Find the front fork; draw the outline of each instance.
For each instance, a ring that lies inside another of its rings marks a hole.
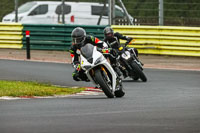
[[[143,65],[140,61],[138,57],[137,56],[137,55],[134,50],[134,49],[131,48],[130,50],[133,55],[133,59],[139,66],[143,71],[143,66],[142,68]]]

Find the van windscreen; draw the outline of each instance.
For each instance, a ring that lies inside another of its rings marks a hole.
[[[92,15],[99,15],[99,17],[102,13],[103,16],[108,16],[108,7],[100,6],[92,6]],[[121,9],[115,8],[115,16],[121,18],[125,16],[126,15],[122,12],[124,11],[119,10]]]
[[[36,2],[29,2],[24,4],[18,8],[18,13],[23,13],[29,11],[35,4],[36,6]]]
[[[101,15],[102,14],[104,16],[108,16],[108,7],[105,7],[105,10],[104,7],[105,6],[93,6],[92,4],[91,8],[92,6],[92,15]]]

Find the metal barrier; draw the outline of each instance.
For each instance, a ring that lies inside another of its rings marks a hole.
[[[95,26],[77,25],[49,25],[51,24],[47,25],[29,24],[24,24],[23,35],[24,35],[23,42],[23,48],[27,47],[26,46],[25,31],[30,31],[30,41],[31,49],[50,50],[67,50],[70,48],[71,44],[71,33],[73,29],[77,27],[81,27],[85,29],[88,35],[93,35],[98,38],[101,39],[103,38],[103,28],[104,30],[105,26]]]
[[[10,24],[0,23],[0,48],[14,48],[21,49],[23,45],[22,42],[22,37],[23,39],[22,32],[23,26],[21,24],[11,23]]]
[[[194,27],[183,27],[161,26],[120,26],[112,25],[113,31],[135,38],[135,43],[128,46],[130,47],[134,47],[138,49],[140,53],[145,54],[173,55],[186,56],[200,56],[200,28]],[[30,39],[31,49],[58,50],[69,50],[71,43],[71,34],[72,30],[76,27],[82,27],[86,30],[87,34],[93,35],[99,38],[99,39],[103,39],[103,30],[106,26],[97,26],[75,25],[50,25],[28,24],[23,25],[14,23],[10,24],[0,23],[0,48],[25,48],[26,46],[25,31],[30,30]],[[121,42],[124,43],[124,41]]]
[[[162,26],[122,26],[112,25],[112,29],[113,28],[115,32],[118,32],[124,35],[129,36],[135,38],[135,42],[128,47],[134,47],[138,49],[140,53],[145,54],[149,54],[170,55],[191,56],[200,56],[200,28],[194,27],[182,27]],[[122,41],[120,42],[124,43],[126,42]]]

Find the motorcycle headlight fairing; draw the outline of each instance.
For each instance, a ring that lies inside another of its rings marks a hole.
[[[122,57],[127,60],[131,57],[131,56],[130,52],[126,51],[126,52],[122,54]]]
[[[98,64],[99,63],[105,59],[103,55],[102,55],[95,61],[94,65]]]

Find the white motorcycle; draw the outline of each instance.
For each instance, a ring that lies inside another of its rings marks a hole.
[[[103,55],[102,53],[98,51],[96,46],[92,46],[94,45],[88,43],[88,44],[85,45],[80,49],[81,69],[85,70],[85,73],[90,81],[92,81],[96,86],[100,86],[100,87],[108,98],[121,97],[123,97],[125,94],[122,84],[118,78],[115,72],[107,60]]]

